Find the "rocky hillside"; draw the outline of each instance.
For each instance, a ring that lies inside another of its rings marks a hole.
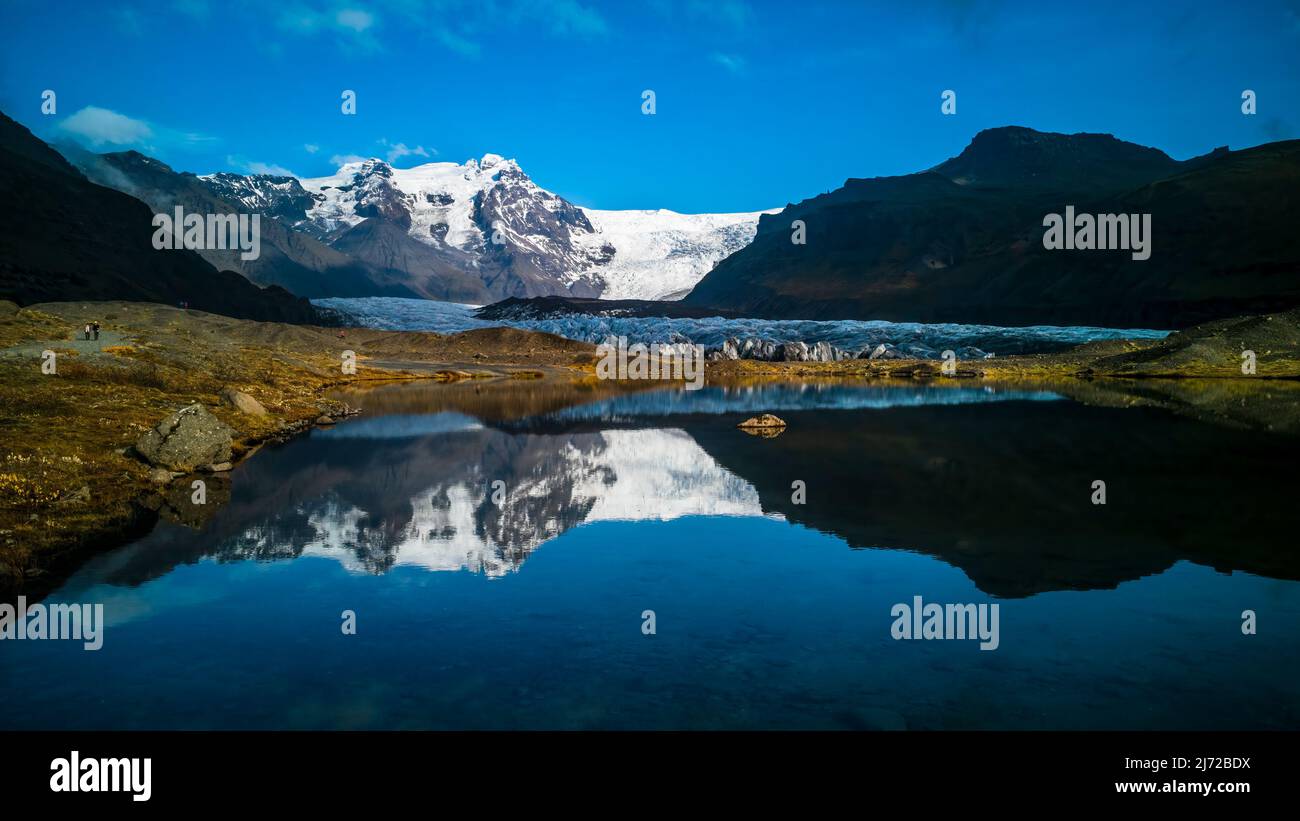
[[[247,178],[223,174],[211,179],[175,171],[160,161],[134,151],[97,154],[64,144],[59,147],[63,154],[93,182],[125,192],[145,202],[157,213],[171,213],[179,205],[186,213],[213,214],[260,213],[260,256],[245,261],[237,249],[203,249],[196,252],[218,269],[240,272],[258,285],[277,285],[307,298],[330,296],[417,296],[414,292],[387,278],[382,270],[377,270],[282,222],[301,218],[301,209],[312,201],[293,178],[260,176]],[[230,185],[231,177],[245,182],[239,186]]]
[[[684,301],[769,318],[864,319],[1016,325],[1042,324],[1177,328],[1224,316],[1280,310],[1300,303],[1300,245],[1292,227],[1300,206],[1300,141],[1279,142],[1241,151],[1220,150],[1181,163],[1158,151],[1100,135],[1046,134],[1019,127],[982,131],[962,154],[926,172],[898,177],[849,180],[842,188],[762,217],[754,243],[719,263]],[[1151,214],[1151,258],[1136,261],[1128,251],[1048,250],[1043,247],[1044,215],[1063,212],[1068,205],[1089,214]],[[806,223],[807,244],[791,243],[793,220]]]
[[[153,210],[139,199],[93,183],[19,123],[0,113],[0,279],[0,297],[24,304],[47,301],[123,299],[174,304],[184,302],[195,308],[234,317],[291,322],[317,322],[321,317],[310,304],[278,287],[260,288],[238,273],[218,269],[190,250],[154,250]]]

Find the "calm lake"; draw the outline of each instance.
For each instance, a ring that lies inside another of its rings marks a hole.
[[[1294,477],[1300,439],[1209,424],[1156,409],[1088,406],[1042,389],[930,386],[775,385],[601,394],[551,384],[399,385],[347,397],[366,414],[259,453],[226,479],[213,478],[202,510],[177,509],[146,537],[89,561],[45,602],[103,602],[107,621],[102,650],[87,653],[77,641],[6,641],[0,647],[1,728],[1125,728],[1300,728],[1300,552],[1296,548]],[[940,604],[998,604],[998,648],[982,651],[977,640],[895,640],[891,608],[917,598]],[[789,428],[775,439],[749,436],[734,425],[761,411],[781,414]],[[1245,610],[1256,612],[1257,634],[1242,634]],[[1106,482],[1106,504],[1093,504],[1095,480]],[[355,636],[343,633],[344,611],[355,613]]]

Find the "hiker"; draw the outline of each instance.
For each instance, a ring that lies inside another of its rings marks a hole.
[[[93,336],[94,340],[98,341],[100,330],[100,325],[98,321],[97,321],[92,324]]]
[[[88,322],[84,327],[84,340],[89,341],[91,337],[91,326]]]

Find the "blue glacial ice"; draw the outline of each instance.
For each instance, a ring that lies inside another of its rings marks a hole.
[[[1114,339],[1161,339],[1170,332],[1157,330],[1046,326],[1004,327],[982,325],[902,323],[853,320],[826,321],[701,318],[608,317],[573,314],[530,320],[486,321],[475,318],[473,306],[416,299],[382,297],[316,299],[313,303],[345,312],[362,326],[390,330],[408,330],[454,333],[477,328],[502,326],[543,331],[577,340],[598,343],[612,336],[626,338],[629,343],[691,343],[716,348],[729,338],[813,343],[825,341],[854,355],[884,344],[896,348],[903,354],[919,358],[939,358],[943,350],[971,348],[993,355],[1053,352],[1091,341]]]

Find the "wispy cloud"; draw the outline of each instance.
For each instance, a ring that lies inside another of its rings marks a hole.
[[[335,154],[330,157],[330,163],[336,166],[340,166],[351,163],[361,162],[369,158],[354,154]]]
[[[316,154],[320,149],[319,145],[308,143],[310,144],[304,144],[303,148],[307,153],[312,154]]]
[[[347,52],[370,53],[383,50],[375,32],[379,26],[380,18],[376,13],[357,4],[318,3],[314,4],[300,3],[281,7],[274,21],[281,30],[301,36],[334,35],[341,51]]]
[[[364,9],[346,8],[338,11],[335,15],[335,23],[340,27],[360,33],[370,29],[375,23],[374,15]]]
[[[217,142],[216,138],[202,134],[158,126],[145,120],[134,118],[109,109],[95,106],[86,106],[57,124],[57,130],[92,148],[136,148],[148,151],[156,151],[160,148],[190,148],[207,147]]]
[[[468,58],[478,58],[502,29],[521,30],[557,38],[592,40],[611,34],[611,22],[592,0],[288,0],[264,12],[265,0],[238,0],[246,10],[262,16],[280,31],[296,37],[335,41],[342,52],[361,55],[374,54],[402,46],[398,38],[412,35],[430,40],[450,52]],[[173,10],[196,19],[206,19],[217,6],[212,0],[171,0]],[[280,51],[279,43],[259,43],[258,48],[271,54]],[[740,0],[717,0],[726,3]]]
[[[647,5],[662,16],[672,20],[680,19],[711,28],[716,33],[740,33],[750,29],[756,19],[753,9],[746,0],[654,0]]]
[[[179,12],[183,14],[199,20],[207,20],[211,12],[211,7],[208,0],[173,0],[172,7]]]
[[[481,0],[438,0],[436,13],[420,0],[386,0],[393,12],[402,16],[405,27],[422,33],[453,53],[469,58],[478,58],[492,34],[505,27],[525,30],[559,38],[591,40],[610,34],[611,25],[594,3],[577,0],[498,0],[492,3]]]
[[[249,174],[284,176],[297,176],[291,170],[279,165],[247,160],[239,155],[227,155],[226,164],[231,167]]]
[[[575,0],[552,0],[552,2],[531,2],[521,3],[517,10],[525,22],[536,20],[544,22],[552,34],[560,36],[573,36],[588,38],[603,36],[609,32],[609,25],[596,9]]]
[[[409,147],[403,142],[391,143],[385,139],[380,139],[379,144],[387,149],[387,160],[390,164],[406,156],[432,157],[438,153],[435,149],[427,149],[421,145]]]
[[[443,45],[450,50],[462,56],[469,57],[478,57],[483,47],[478,43],[447,28],[437,28],[432,35]]]
[[[691,0],[686,5],[689,16],[717,25],[737,30],[747,29],[754,21],[754,13],[752,7],[744,0]]]
[[[739,75],[744,73],[747,66],[747,62],[742,56],[716,52],[710,55],[710,59],[724,68],[731,73]]]

